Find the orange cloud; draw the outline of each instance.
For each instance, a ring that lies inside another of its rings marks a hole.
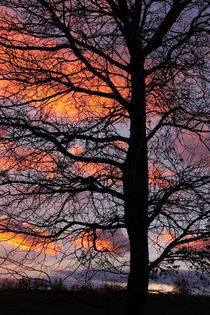
[[[167,241],[169,243],[173,241],[173,239],[174,241],[176,237],[174,236],[176,235],[166,230],[164,232],[163,230],[162,236],[166,242]]]
[[[200,251],[205,250],[210,251],[210,238],[208,237],[205,239],[198,240],[194,240],[193,239],[197,236],[195,235],[187,235],[182,241],[186,240],[186,244],[181,244],[176,246],[176,248],[182,249],[185,248],[190,251]],[[176,239],[176,235],[173,233],[166,231],[165,230],[162,234],[162,236],[167,243],[170,243]],[[192,241],[189,240],[192,239],[192,240]]]
[[[94,248],[96,251],[100,251],[102,252],[106,251],[111,252],[117,254],[122,254],[126,253],[129,249],[128,239],[126,235],[120,230],[118,230],[114,232],[108,231],[104,231],[99,229],[95,229],[97,230],[81,233],[77,238],[74,238],[70,237],[71,241],[75,244],[76,247],[86,249]]]
[[[53,155],[40,149],[27,148],[27,149],[23,147],[13,148],[10,151],[10,148],[7,148],[7,145],[2,145],[2,150],[0,153],[0,169],[5,171],[11,169],[19,171],[24,170],[35,170],[43,173],[46,177],[51,178],[55,177],[57,174],[57,167]]]
[[[149,184],[162,188],[166,188],[170,186],[170,180],[172,176],[173,178],[174,173],[169,169],[165,167],[158,165],[158,167],[149,167]]]
[[[61,247],[61,245],[46,238],[43,238],[43,236],[47,236],[47,233],[42,229],[34,229],[31,225],[26,223],[22,223],[17,220],[13,219],[4,216],[0,218],[0,241],[5,242],[19,249],[38,252],[52,255],[56,255]]]
[[[1,71],[2,75],[0,87],[0,94],[9,98],[16,94],[24,102],[30,102],[30,106],[48,115],[50,119],[66,118],[71,121],[75,121],[89,117],[100,117],[109,114],[113,107],[113,101],[106,98],[101,95],[87,95],[85,90],[95,91],[97,93],[111,93],[110,87],[101,80],[93,76],[80,60],[74,56],[69,49],[63,49],[57,52],[38,50],[22,50],[7,48],[0,44],[0,49]],[[2,31],[0,29],[1,41],[8,45],[20,46],[25,47],[29,46],[46,47],[54,47],[58,44],[52,39],[43,39],[15,32],[5,32],[4,27],[8,28],[7,21],[13,25],[15,22],[15,16],[10,16],[4,12],[7,17],[6,21],[2,25]],[[125,90],[126,84],[120,75],[112,75],[112,80],[120,89],[121,94]],[[91,63],[94,64],[94,58],[86,53],[86,58],[91,60]],[[95,62],[98,68],[97,60],[95,58]]]

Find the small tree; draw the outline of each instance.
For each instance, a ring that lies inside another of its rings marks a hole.
[[[114,0],[99,1],[91,0],[82,1],[76,0],[0,0],[1,9],[0,28],[1,94],[0,123],[2,127],[0,135],[1,187],[1,238],[33,253],[33,263],[39,258],[44,262],[44,256],[58,251],[55,240],[64,243],[63,262],[71,258],[73,252],[81,267],[104,269],[126,267],[128,262],[122,257],[128,249],[125,237],[114,237],[122,228],[127,231],[129,242],[128,314],[132,309],[143,315],[150,271],[164,264],[173,264],[174,260],[190,261],[195,252],[190,247],[186,252],[185,245],[193,244],[193,248],[202,248],[204,254],[200,255],[198,249],[193,265],[207,269],[207,250],[204,240],[209,241],[207,195],[208,184],[206,150],[207,142],[207,85],[206,81],[207,61],[207,1],[179,0],[160,1]],[[149,248],[154,248],[157,254],[149,259]],[[18,264],[9,252],[6,260]],[[25,262],[31,257],[28,253],[24,257],[25,267],[31,270]],[[112,242],[107,243],[107,232]]]
[[[19,279],[18,279],[17,283],[17,287],[20,289],[31,289],[33,287],[31,279],[27,278],[21,278]]]
[[[184,295],[188,295],[189,293],[189,289],[188,284],[186,280],[187,279],[180,278],[178,279],[176,279],[175,284],[173,291],[176,294]]]
[[[50,284],[51,288],[55,290],[61,291],[65,291],[66,289],[66,287],[65,287],[63,279],[56,277],[54,278],[53,278]]]

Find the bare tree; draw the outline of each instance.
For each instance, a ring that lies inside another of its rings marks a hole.
[[[127,230],[130,250],[128,289],[128,314],[133,308],[137,314],[144,314],[149,274],[150,270],[181,260],[194,264],[196,268],[208,268],[207,254],[209,249],[207,194],[208,185],[207,166],[207,115],[207,40],[208,12],[207,1],[179,0],[160,1],[110,0],[105,1],[53,0],[1,0],[0,44],[1,78],[0,138],[1,184],[1,229],[3,237],[20,238],[19,245],[38,253],[41,247],[43,253],[56,251],[56,241],[65,242],[65,246],[74,243],[74,251],[65,249],[65,259],[76,256],[81,265],[92,267],[126,266],[127,262],[123,257],[128,248],[122,237],[114,237],[122,228]],[[156,256],[149,259],[149,248],[156,249]],[[112,243],[105,245],[105,240],[112,238]]]

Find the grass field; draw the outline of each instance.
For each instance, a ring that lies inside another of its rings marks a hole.
[[[65,293],[49,291],[31,290],[0,290],[0,308],[1,314],[6,315],[64,315],[62,314],[71,315],[123,315],[123,312],[125,304],[125,292],[105,292],[98,293],[88,292],[71,292]],[[210,297],[186,296],[167,295],[165,294],[154,295],[150,294],[148,297],[148,315],[200,315],[209,314],[210,306]]]

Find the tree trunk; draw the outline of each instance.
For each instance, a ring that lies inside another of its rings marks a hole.
[[[146,130],[145,94],[145,90],[143,76],[139,70],[134,77],[133,84],[133,97],[131,101],[130,115],[131,119],[130,132],[130,141],[124,171],[124,185],[125,207],[125,220],[130,243],[130,272],[128,280],[128,302],[126,314],[136,314],[141,315],[145,314],[146,302],[148,286],[148,201],[148,166],[147,153]]]
[[[132,175],[131,168],[135,169],[135,166],[128,167],[127,171],[128,173],[125,180],[125,217],[126,223],[130,244],[130,272],[128,280],[128,309],[126,314],[131,314],[131,309],[135,309],[135,314],[143,315],[145,312],[146,298],[148,286],[148,254],[147,215],[147,208],[148,210],[147,199],[148,195],[147,188],[147,177],[146,166],[143,162],[143,155],[139,164],[136,168],[136,173]]]

